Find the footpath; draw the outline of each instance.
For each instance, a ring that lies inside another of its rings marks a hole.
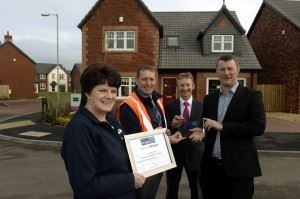
[[[21,143],[37,145],[51,146],[60,147],[64,132],[65,127],[45,123],[42,121],[41,104],[40,100],[17,100],[13,101],[0,101],[0,139]],[[256,143],[259,150],[300,151],[300,123],[297,116],[297,120],[285,120],[278,117],[277,114],[268,114],[267,121],[267,126],[265,134],[262,136],[256,137]]]

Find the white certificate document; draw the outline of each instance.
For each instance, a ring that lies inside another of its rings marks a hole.
[[[174,157],[170,144],[168,137],[165,133],[167,129],[156,129],[156,130],[128,135],[125,135],[125,140],[130,160],[133,171],[143,174],[146,177],[159,173],[172,168],[176,167],[176,163]]]

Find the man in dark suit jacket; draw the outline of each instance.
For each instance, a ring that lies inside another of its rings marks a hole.
[[[177,144],[172,145],[174,156],[176,161],[177,167],[166,172],[167,184],[167,188],[166,199],[178,199],[178,190],[183,168],[184,166],[188,179],[191,192],[191,199],[199,199],[201,196],[199,176],[200,172],[201,155],[204,147],[202,142],[201,142],[204,136],[200,128],[199,124],[202,124],[201,116],[202,110],[202,104],[191,96],[195,86],[192,74],[190,73],[180,73],[177,79],[178,92],[180,97],[174,101],[171,102],[166,105],[166,113],[168,125],[172,133],[179,131],[187,138]]]
[[[201,185],[204,199],[251,199],[254,192],[254,176],[261,176],[261,169],[259,163],[256,147],[252,138],[263,134],[265,129],[266,119],[262,97],[260,92],[250,90],[238,83],[237,79],[240,69],[240,67],[236,59],[230,55],[224,55],[218,59],[216,69],[221,85],[219,90],[210,94],[205,97],[203,107],[203,112],[204,128],[206,132],[206,140],[202,163],[202,172]]]

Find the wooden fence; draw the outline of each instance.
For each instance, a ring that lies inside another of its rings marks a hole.
[[[285,86],[280,84],[260,84],[262,85],[257,85],[257,90],[261,91],[263,95],[263,100],[266,112],[281,112],[285,111]]]

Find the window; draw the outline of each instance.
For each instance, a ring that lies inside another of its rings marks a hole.
[[[133,31],[106,31],[106,36],[105,40],[106,42],[105,49],[108,51],[134,51],[135,49],[135,32]]]
[[[212,35],[212,52],[233,52],[234,42],[234,36],[232,35]]]
[[[133,90],[136,84],[136,78],[134,77],[121,77],[121,85],[118,91],[118,97],[121,98],[129,96],[129,95]]]
[[[55,74],[52,74],[52,79],[55,79]]]
[[[64,80],[64,74],[59,74],[59,80]]]
[[[207,78],[206,87],[206,94],[208,94],[219,89],[220,87],[220,82],[218,78],[214,77],[210,78]],[[246,78],[238,78],[239,85],[240,84],[244,86],[246,86]]]
[[[46,75],[44,74],[40,74],[40,79],[46,79]]]
[[[44,83],[40,83],[40,88],[41,90],[45,90],[46,88],[46,84]]]
[[[179,37],[177,36],[168,36],[167,39],[167,47],[179,47]]]

